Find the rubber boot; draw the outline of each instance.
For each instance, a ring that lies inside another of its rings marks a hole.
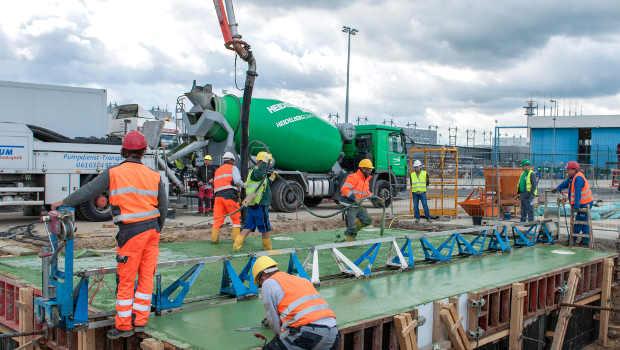
[[[351,242],[355,241],[355,237],[354,236],[346,235],[345,234],[346,240],[346,242]]]
[[[355,222],[355,232],[356,232],[360,231],[363,226],[362,222],[358,219],[356,219]]]
[[[271,238],[263,238],[262,241],[263,246],[263,250],[272,250],[272,243]]]
[[[244,235],[238,234],[236,238],[234,240],[233,247],[233,251],[235,251],[240,250],[243,246],[243,244],[245,237]]]
[[[116,329],[117,328],[111,328],[107,333],[107,338],[113,340],[121,338],[125,338],[133,336],[135,332],[134,333],[134,329],[125,331]]]
[[[242,230],[238,227],[233,227],[232,230],[232,238],[234,242],[240,234],[240,230]]]
[[[211,237],[212,243],[218,243],[219,241],[219,230],[215,229],[212,229],[212,239]]]

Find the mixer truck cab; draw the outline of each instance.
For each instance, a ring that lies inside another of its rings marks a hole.
[[[303,203],[310,207],[317,206],[324,198],[337,198],[343,181],[347,173],[354,170],[360,158],[371,158],[376,165],[372,191],[388,200],[391,196],[390,189],[398,189],[398,185],[406,183],[406,157],[402,129],[380,125],[355,126],[351,124],[333,125],[308,110],[283,101],[266,98],[252,98],[249,119],[249,152],[254,156],[263,150],[272,153],[275,160],[275,168],[280,176],[271,186],[273,210],[289,212],[294,211]],[[216,95],[211,85],[198,86],[194,80],[192,89],[183,95],[193,104],[190,110],[182,112],[187,138],[196,140],[179,148],[178,152],[201,149],[206,146],[208,154],[217,155],[229,151],[240,152],[241,127],[240,121],[242,98],[231,94]],[[217,165],[221,160],[216,155],[212,165]]]

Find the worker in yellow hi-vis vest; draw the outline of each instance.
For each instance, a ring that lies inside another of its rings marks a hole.
[[[411,174],[411,186],[412,196],[414,208],[414,214],[416,219],[416,223],[419,223],[420,216],[419,209],[419,201],[421,201],[427,222],[430,222],[431,220],[426,196],[427,186],[429,186],[429,178],[426,171],[422,169],[422,164],[419,160],[415,160],[413,166],[414,164],[414,170]]]
[[[534,211],[533,204],[534,200],[537,195],[537,179],[536,175],[532,169],[529,159],[524,159],[519,163],[523,170],[523,172],[517,185],[517,195],[521,202],[521,222],[530,222],[534,221]]]

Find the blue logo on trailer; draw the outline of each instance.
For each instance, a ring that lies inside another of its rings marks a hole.
[[[13,152],[15,148],[24,148],[24,146],[16,145],[0,145],[0,155],[4,155],[6,156],[13,155]]]

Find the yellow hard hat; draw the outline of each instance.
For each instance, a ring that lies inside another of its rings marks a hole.
[[[358,167],[361,168],[365,168],[374,169],[372,162],[370,159],[362,159],[359,164]]]
[[[257,278],[260,273],[270,268],[276,267],[278,266],[277,262],[270,257],[268,256],[260,256],[255,262],[252,268],[252,273],[254,280],[254,281],[258,286],[258,283]]]
[[[204,160],[212,160],[212,159],[211,155],[206,155],[204,158]]]
[[[262,151],[257,154],[256,159],[258,161],[264,161],[268,159],[269,159],[269,154],[266,152]]]

